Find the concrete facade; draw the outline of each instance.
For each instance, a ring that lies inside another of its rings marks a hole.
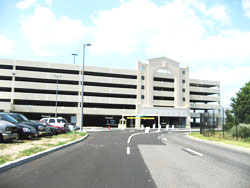
[[[209,110],[216,110],[218,117],[221,109],[220,102],[220,82],[214,81],[191,79],[189,77],[189,68],[181,68],[179,63],[167,58],[156,58],[148,60],[144,63],[137,61],[137,70],[119,69],[89,66],[85,66],[84,71],[84,121],[87,126],[102,126],[97,123],[105,124],[111,118],[114,124],[118,124],[119,119],[123,118],[134,117],[134,120],[128,120],[128,126],[139,127],[143,124],[174,124],[181,127],[190,127],[190,125],[199,126],[199,113],[206,112]],[[80,125],[81,99],[81,84],[82,66],[69,64],[38,62],[7,59],[0,59],[0,111],[10,111],[23,113],[33,119],[39,119],[43,116],[54,116],[55,112],[56,90],[58,91],[57,104],[57,113],[61,116],[66,116],[68,120],[76,121]],[[152,121],[137,117],[146,117],[152,117]]]

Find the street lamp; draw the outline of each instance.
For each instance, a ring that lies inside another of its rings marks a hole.
[[[82,74],[82,91],[81,95],[82,93],[81,100],[81,124],[80,129],[82,132],[83,124],[83,105],[84,91],[84,66],[85,52],[85,47],[87,46],[91,46],[91,44],[83,44],[83,59]]]
[[[78,54],[74,53],[71,55],[74,57],[73,62],[74,65],[75,63],[75,56],[78,56]]]
[[[57,105],[58,101],[58,78],[62,77],[59,75],[55,75],[53,76],[57,78],[56,85],[57,83],[56,90],[56,109],[55,116],[57,119],[57,109],[58,103]]]

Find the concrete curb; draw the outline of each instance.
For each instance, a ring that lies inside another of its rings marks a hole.
[[[238,146],[233,145],[220,142],[209,140],[204,140],[199,138],[193,137],[189,135],[187,135],[188,138],[202,142],[215,145],[226,148],[233,150],[235,150],[246,153],[250,154],[250,149],[244,147]]]
[[[12,161],[2,165],[0,165],[0,173],[4,172],[13,168],[20,166],[24,164],[32,161],[47,155],[54,152],[65,148],[80,142],[84,140],[88,137],[88,134],[84,136],[84,137],[77,140],[63,145],[48,149],[44,151],[37,153],[34,154],[30,156],[24,157],[21,158],[14,161]]]

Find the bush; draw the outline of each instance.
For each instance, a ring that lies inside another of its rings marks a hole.
[[[244,138],[245,139],[250,138],[250,124],[242,124],[238,125],[237,129],[238,137]],[[234,137],[236,137],[236,127],[234,127],[231,129],[232,135]]]

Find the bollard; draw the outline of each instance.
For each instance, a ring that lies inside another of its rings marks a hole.
[[[169,124],[167,124],[166,126],[166,130],[167,132],[169,128]]]
[[[175,128],[173,124],[172,126],[172,130],[173,132]]]
[[[150,131],[150,127],[146,127],[145,129],[145,133],[149,133]]]
[[[161,130],[161,124],[159,124],[158,127],[158,132],[162,131]]]
[[[142,123],[141,125],[141,129],[144,129],[144,125]]]

